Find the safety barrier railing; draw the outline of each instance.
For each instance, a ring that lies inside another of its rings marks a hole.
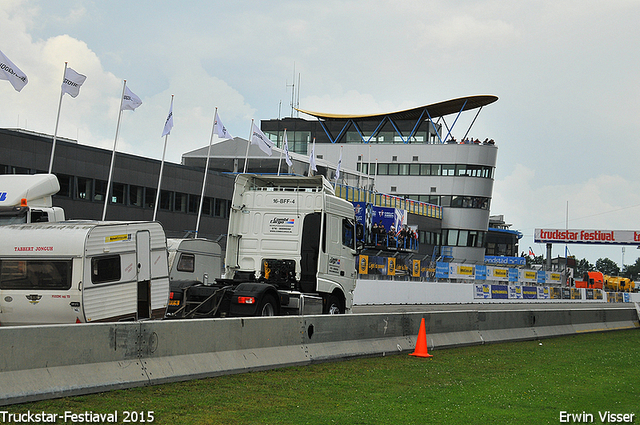
[[[382,207],[396,208],[405,210],[410,213],[438,219],[442,219],[442,207],[437,205],[396,196],[374,192],[370,190],[339,184],[335,186],[335,195],[351,202],[364,202],[369,203],[375,206]]]

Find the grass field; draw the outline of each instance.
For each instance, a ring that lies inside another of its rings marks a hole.
[[[151,410],[155,424],[552,424],[561,423],[561,413],[574,414],[593,423],[602,423],[599,414],[611,413],[633,415],[631,423],[640,423],[640,329],[579,335],[534,341],[507,343],[430,351],[431,359],[416,358],[405,354],[281,369],[61,399],[0,408],[12,413],[41,412],[63,414],[67,411],[77,414],[87,412],[118,413],[118,423],[124,423],[126,411],[142,412],[145,416]],[[140,413],[128,417],[140,423]],[[576,417],[564,416],[572,423],[577,423]],[[612,418],[624,420],[623,415]]]

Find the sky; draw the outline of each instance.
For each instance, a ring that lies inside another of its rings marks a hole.
[[[0,0],[0,50],[27,75],[29,82],[19,93],[7,81],[0,80],[0,126],[54,134],[64,64],[87,77],[77,97],[63,96],[57,136],[112,150],[123,83],[144,101],[135,111],[123,111],[116,150],[161,159],[164,140],[161,136],[173,94],[174,126],[167,144],[166,160],[179,163],[183,153],[208,145],[215,111],[231,134],[248,139],[251,121],[291,116],[292,82],[302,110],[357,114],[390,112],[470,95],[495,95],[500,99],[482,110],[469,135],[493,138],[499,146],[491,214],[504,215],[505,221],[523,233],[519,250],[543,254],[545,247],[532,241],[535,228],[626,230],[640,229],[640,187],[637,163],[640,153],[640,0],[524,0],[516,2],[489,0],[281,0],[277,2],[252,0],[171,2],[167,1],[27,0]],[[633,264],[640,254],[636,247],[568,245],[569,253],[592,262],[607,257],[619,264]],[[457,122],[453,135],[461,138],[475,115],[467,112]],[[554,245],[552,257],[564,256],[566,246]]]

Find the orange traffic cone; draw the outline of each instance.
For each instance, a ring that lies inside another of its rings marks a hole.
[[[424,318],[422,318],[419,330],[418,338],[414,352],[409,354],[410,355],[420,357],[433,357],[432,355],[428,354],[427,343],[426,335],[425,322]]]

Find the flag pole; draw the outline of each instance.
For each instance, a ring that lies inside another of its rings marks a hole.
[[[154,211],[152,221],[156,220],[157,211],[160,198],[161,184],[164,164],[168,137],[169,133],[165,134],[165,138],[162,158],[160,170],[157,190],[156,199],[154,205]],[[170,111],[172,111],[172,107],[174,95],[171,95],[171,102]]]
[[[202,210],[205,191],[205,186],[208,174],[208,170],[210,157],[210,152],[212,144],[214,132],[215,132],[216,121],[217,113],[217,106],[215,109],[213,123],[207,155],[206,163],[205,165],[203,181],[201,193],[199,209],[198,210],[198,214],[195,232],[195,237],[197,238],[199,230],[199,225],[200,223]]]
[[[52,170],[54,155],[56,144],[58,127],[62,100],[64,93],[61,87],[61,92],[59,102],[56,121],[53,140],[52,148],[48,173],[51,174]],[[66,75],[66,72],[68,64],[69,63],[65,62],[63,77],[63,85],[64,83],[64,79]]]
[[[118,114],[117,126],[115,136],[110,168],[105,197],[105,201],[103,210],[102,221],[105,221],[108,201],[109,199],[111,182],[112,178],[114,163],[115,158],[116,146],[119,130],[121,117],[122,113],[122,108],[126,86],[126,79],[123,82],[123,88],[121,98],[120,106]]]
[[[247,166],[249,149],[251,142],[252,135],[253,131],[254,119],[252,119],[251,124],[250,134],[248,140],[248,141],[245,158],[244,168],[243,173],[246,173],[247,169]]]
[[[281,150],[278,165],[278,170],[277,174],[279,177],[280,173],[281,165],[283,152],[284,150],[284,145]]]
[[[337,166],[334,184],[334,190],[336,189],[337,183],[338,177],[339,179],[341,165],[342,159],[342,146],[341,146],[338,164]]]

